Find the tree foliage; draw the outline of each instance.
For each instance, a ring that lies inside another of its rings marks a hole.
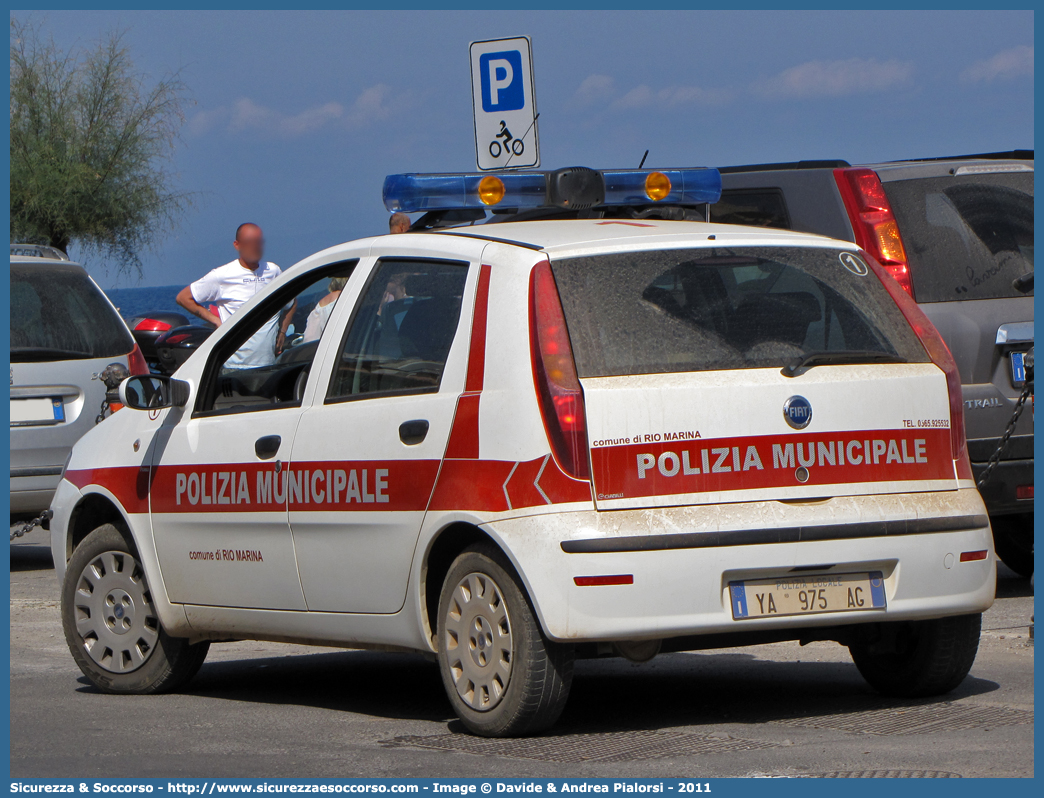
[[[189,194],[176,192],[170,167],[184,117],[187,89],[177,73],[152,82],[136,69],[121,32],[113,32],[92,46],[64,52],[33,23],[22,23],[12,18],[10,62],[10,126],[11,240],[47,244],[66,250],[71,242],[114,262],[117,273],[142,270],[140,256],[172,230],[191,200]]]

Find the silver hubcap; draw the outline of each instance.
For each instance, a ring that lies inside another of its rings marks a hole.
[[[460,698],[471,708],[478,711],[488,711],[497,706],[502,699],[510,680],[513,649],[512,633],[508,612],[499,587],[488,575],[475,572],[464,577],[455,588],[446,614],[444,643],[451,675]]]
[[[75,625],[86,652],[97,665],[107,671],[119,674],[130,673],[145,664],[158,641],[159,624],[142,571],[134,557],[124,552],[110,551],[100,555],[87,564],[79,576],[74,601]]]

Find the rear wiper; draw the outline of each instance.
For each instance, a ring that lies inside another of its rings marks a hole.
[[[93,353],[71,350],[67,350],[44,347],[18,347],[10,349],[10,354],[13,361],[20,362],[44,360],[77,359],[88,359],[94,357]]]
[[[839,351],[821,351],[806,353],[787,362],[784,366],[781,373],[787,377],[795,377],[809,368],[816,365],[835,364],[880,363],[907,363],[907,359],[897,355],[879,351],[861,350],[841,350]]]
[[[1034,272],[1031,270],[1012,281],[1012,287],[1021,293],[1027,293],[1033,290],[1034,280]]]

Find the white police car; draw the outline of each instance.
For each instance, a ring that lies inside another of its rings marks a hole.
[[[175,689],[198,671],[211,642],[244,638],[435,653],[452,706],[470,730],[489,736],[527,734],[552,726],[567,700],[575,658],[613,654],[644,661],[658,653],[793,639],[839,641],[874,688],[891,695],[934,695],[953,689],[967,675],[976,654],[982,612],[994,601],[995,571],[989,523],[965,451],[959,376],[947,349],[920,311],[869,256],[847,243],[775,230],[665,220],[717,195],[715,171],[562,172],[391,177],[385,185],[388,208],[459,215],[461,208],[511,207],[517,220],[366,239],[327,249],[297,264],[212,336],[172,378],[133,376],[120,389],[127,408],[88,433],[74,449],[53,505],[52,538],[65,630],[75,661],[96,686],[112,693],[149,693]],[[236,351],[285,311],[297,314],[291,347],[255,369],[231,369]],[[518,221],[567,209],[574,219]]]

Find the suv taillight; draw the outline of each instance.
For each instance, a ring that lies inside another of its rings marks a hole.
[[[128,369],[131,375],[146,375],[150,373],[149,368],[141,351],[136,343],[134,347],[128,355]]]
[[[869,255],[867,260],[896,303],[932,360],[945,374],[949,400],[951,448],[952,456],[956,462],[958,478],[971,480],[973,476],[967,449],[963,410],[962,384],[956,364],[948,347],[934,326],[913,299],[894,280],[889,279],[887,269]]]
[[[578,379],[560,299],[549,262],[544,260],[533,268],[530,283],[530,324],[532,367],[544,425],[557,462],[567,474],[580,479],[589,479],[588,452],[585,409],[582,389]]]
[[[878,175],[872,169],[858,168],[834,169],[834,177],[853,228],[856,244],[875,257],[889,275],[912,297],[913,291],[907,258],[896,219]]]

